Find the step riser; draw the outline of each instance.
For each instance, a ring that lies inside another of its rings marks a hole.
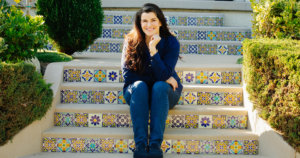
[[[177,71],[177,73],[180,79],[181,79],[181,83],[188,84],[201,84],[210,85],[231,84],[241,84],[241,72],[236,72],[238,71],[233,72],[225,71],[221,72],[207,71],[203,71],[199,70],[197,71]],[[108,70],[104,68],[102,69],[64,69],[64,74],[63,81],[66,82],[112,82],[123,83],[122,71],[117,69],[112,70],[112,69]]]
[[[234,140],[236,139],[228,140],[219,140],[221,139],[208,140],[202,139],[204,140],[164,140],[162,144],[162,149],[164,153],[171,154],[221,154],[227,155],[231,154],[248,155],[258,155],[258,140]],[[103,138],[64,138],[48,137],[44,137],[42,150],[45,152],[65,152],[98,153],[133,153],[135,148],[135,144],[133,139],[125,139]]]

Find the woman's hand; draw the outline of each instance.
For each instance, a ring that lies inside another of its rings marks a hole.
[[[150,55],[152,56],[156,54],[157,52],[156,45],[160,42],[161,38],[158,34],[156,34],[152,36],[150,42],[149,43],[149,47]]]
[[[178,84],[174,77],[171,76],[168,80],[166,80],[167,83],[171,85],[174,91],[176,90],[177,87],[178,89]]]

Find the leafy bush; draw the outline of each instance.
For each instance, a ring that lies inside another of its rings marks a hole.
[[[63,53],[55,52],[40,52],[36,54],[36,56],[39,60],[41,62],[59,62],[70,61],[72,60],[72,56],[67,55]]]
[[[37,14],[44,16],[45,20],[45,24],[47,25],[47,29],[49,37],[53,39],[58,47],[59,51],[71,55],[77,51],[82,51],[86,49],[96,38],[100,37],[101,33],[104,14],[101,7],[101,0],[89,0],[85,1],[81,0],[37,0]]]
[[[53,94],[50,88],[50,84],[46,84],[41,75],[35,71],[35,67],[30,64],[21,63],[13,64],[9,64],[2,62],[4,63],[0,63],[0,104],[0,145],[3,145],[22,129],[37,119],[41,119],[45,115],[47,111],[51,106]]]
[[[243,41],[244,55],[243,70],[244,74],[244,78],[247,84],[247,90],[250,95],[250,99],[253,103],[255,108],[260,112],[260,116],[268,121],[272,127],[279,131],[288,142],[299,152],[300,150],[300,41],[294,40],[257,39],[251,40],[248,39]]]
[[[252,5],[253,11],[253,27],[252,25],[254,36],[263,37],[272,37],[281,39],[284,38],[289,38],[296,39],[300,40],[300,0],[261,0],[257,3],[256,0],[250,0]]]
[[[5,43],[4,39],[0,37],[0,56],[2,52],[3,52],[7,49],[7,45]]]

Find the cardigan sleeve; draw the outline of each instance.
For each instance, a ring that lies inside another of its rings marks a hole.
[[[173,74],[174,73],[176,64],[178,60],[179,55],[179,51],[180,47],[178,40],[174,36],[170,36],[166,42],[164,46],[165,48],[158,50],[161,51],[166,51],[164,52],[157,52],[151,59],[151,65],[153,72],[154,76],[156,80],[165,81],[170,78]],[[160,56],[160,54],[163,54],[163,60]]]

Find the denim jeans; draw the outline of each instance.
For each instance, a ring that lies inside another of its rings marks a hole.
[[[177,103],[180,97],[180,93],[182,93],[178,89],[174,91],[172,87],[167,83],[163,81],[159,81],[155,82],[153,86],[149,87],[145,82],[141,81],[136,81],[128,86],[124,91],[124,97],[127,103],[130,107],[130,112],[133,125],[134,139],[137,146],[141,144],[147,145],[148,135],[148,128],[149,114],[150,116],[150,130],[149,145],[154,144],[161,145],[165,128],[165,125],[168,114],[169,109],[172,109]]]

